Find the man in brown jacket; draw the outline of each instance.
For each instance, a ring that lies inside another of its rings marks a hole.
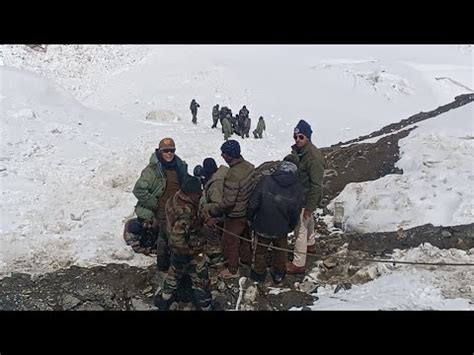
[[[310,125],[305,120],[300,120],[294,130],[294,137],[295,143],[292,147],[292,154],[284,160],[296,159],[298,168],[297,176],[303,187],[304,193],[304,204],[300,216],[299,221],[294,233],[296,237],[295,247],[295,251],[300,253],[295,253],[293,262],[287,262],[286,272],[292,274],[301,273],[305,273],[306,256],[302,253],[315,253],[314,222],[313,213],[321,202],[322,196],[322,189],[325,161],[323,156],[319,150],[311,141],[312,130]]]
[[[228,140],[221,147],[222,157],[227,162],[230,167],[225,177],[224,181],[223,200],[216,206],[212,206],[209,211],[211,217],[217,216],[224,213],[224,231],[222,241],[223,252],[226,259],[227,268],[221,272],[219,276],[223,278],[231,278],[238,277],[239,259],[241,263],[248,265],[251,263],[251,252],[250,243],[241,240],[231,234],[233,234],[249,238],[250,232],[246,217],[247,206],[248,200],[254,186],[254,165],[248,162],[241,156],[240,146],[238,142],[234,140]],[[209,227],[217,222],[214,218],[209,218],[206,223]]]

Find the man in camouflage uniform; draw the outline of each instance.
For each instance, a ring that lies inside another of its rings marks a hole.
[[[171,251],[171,265],[169,271],[155,297],[155,305],[161,310],[169,310],[170,306],[177,298],[177,290],[184,276],[188,275],[191,279],[194,302],[197,310],[211,310],[211,298],[207,256],[203,252],[205,242],[198,216],[198,203],[202,194],[201,183],[198,178],[189,176],[183,186],[166,204],[166,217],[169,236],[169,244]]]
[[[260,117],[256,128],[253,132],[254,137],[255,139],[260,138],[262,138],[263,131],[266,130],[266,127],[264,119],[261,115]]]

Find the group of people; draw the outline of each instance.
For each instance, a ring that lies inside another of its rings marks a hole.
[[[250,267],[250,277],[257,282],[264,282],[268,267],[274,283],[280,284],[287,273],[305,273],[306,253],[315,253],[314,222],[313,213],[322,199],[322,186],[325,161],[321,153],[311,141],[312,129],[306,121],[300,120],[293,132],[294,143],[290,154],[280,161],[266,162],[257,167],[244,159],[238,141],[228,140],[221,145],[221,156],[228,166],[220,165],[211,157],[204,159],[202,165],[195,166],[193,176],[187,173],[187,165],[176,153],[175,141],[171,138],[163,138],[151,156],[149,163],[134,186],[133,193],[138,200],[135,210],[137,217],[134,232],[156,232],[157,266],[159,271],[167,273],[155,296],[155,305],[161,310],[168,310],[176,298],[177,289],[186,274],[191,279],[194,302],[198,310],[212,310],[209,275],[209,267],[223,267],[219,274],[222,279],[239,277],[239,267]],[[296,241],[294,258],[290,262],[286,251],[272,251],[272,265],[268,265],[268,245],[272,244],[284,249],[288,248],[288,233],[295,231]],[[238,238],[250,239],[252,235],[261,244],[252,250],[250,242]]]
[[[221,107],[217,103],[212,110],[212,115],[213,123],[211,128],[217,128],[217,123],[220,122],[224,136],[224,140],[227,141],[234,133],[242,138],[249,138],[250,128],[251,130],[251,119],[249,116],[249,111],[245,105],[241,108],[238,114],[234,116],[231,109],[225,106]],[[260,116],[256,128],[253,133],[255,139],[262,138],[263,136],[263,132],[266,128],[265,122],[263,116]],[[190,106],[192,117],[192,122],[197,125],[197,113],[200,106],[195,99],[192,99]]]

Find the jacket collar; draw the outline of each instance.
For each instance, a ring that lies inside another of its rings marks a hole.
[[[229,166],[232,167],[239,164],[240,162],[241,164],[244,160],[242,156],[241,156],[238,158],[233,159],[231,163],[229,163]]]

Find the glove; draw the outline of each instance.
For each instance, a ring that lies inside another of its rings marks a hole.
[[[304,209],[303,220],[305,221],[309,219],[312,215],[312,212],[306,209]]]
[[[217,219],[215,218],[208,218],[205,223],[206,223],[206,225],[210,228],[215,228],[216,222],[217,224]]]

